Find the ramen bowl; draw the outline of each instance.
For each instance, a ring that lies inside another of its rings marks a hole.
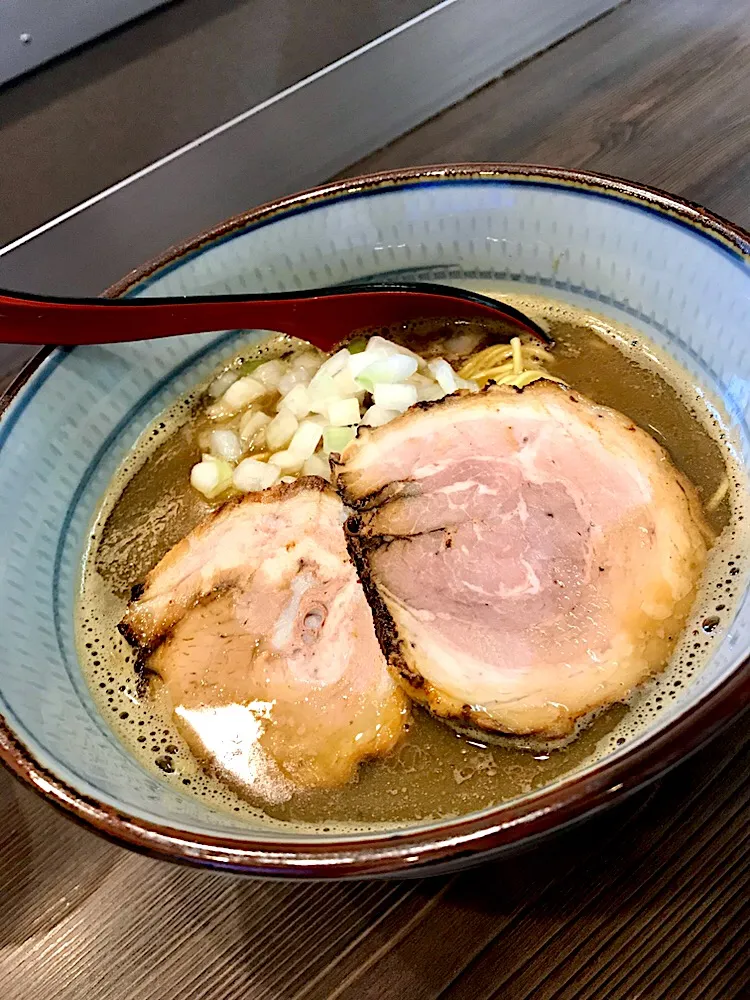
[[[750,688],[750,608],[746,581],[737,577],[733,620],[725,622],[703,670],[633,738],[596,761],[530,793],[477,813],[355,834],[317,833],[255,826],[168,785],[132,757],[95,706],[75,652],[74,610],[82,561],[98,502],[147,424],[213,372],[247,333],[223,332],[134,344],[48,350],[35,360],[4,399],[0,430],[0,511],[4,549],[0,572],[0,755],[10,770],[51,802],[107,837],[159,857],[255,875],[325,878],[419,875],[458,868],[510,852],[560,830],[647,784],[707,741],[747,705]],[[582,172],[516,165],[469,165],[410,169],[338,182],[261,207],[222,224],[128,275],[107,294],[138,297],[287,291],[370,279],[488,283],[563,300],[627,324],[683,366],[723,425],[741,470],[747,468],[750,444],[747,421],[750,404],[750,236],[695,205],[641,186]]]

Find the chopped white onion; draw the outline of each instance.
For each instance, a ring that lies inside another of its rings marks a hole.
[[[428,362],[428,368],[439,384],[445,391],[445,393],[452,393],[460,389],[466,389],[474,392],[478,391],[478,386],[476,382],[472,380],[462,378],[457,374],[447,361],[441,358]]]
[[[360,421],[360,409],[359,400],[355,397],[350,398],[333,400],[328,404],[328,414],[329,424],[334,427],[343,427],[356,424]]]
[[[447,394],[445,390],[440,387],[436,382],[430,382],[426,385],[417,385],[417,400],[420,402],[429,402],[436,401],[443,398]]]
[[[384,383],[399,383],[404,382],[417,372],[418,363],[416,359],[402,354],[394,354],[386,358],[376,360],[361,371],[357,377],[357,381],[368,390],[372,390],[374,385]]]
[[[191,483],[211,500],[233,484],[244,492],[262,490],[278,481],[293,481],[298,474],[320,476],[330,481],[329,454],[343,451],[356,434],[356,425],[375,427],[383,426],[418,401],[434,401],[459,388],[478,390],[476,382],[460,378],[444,358],[427,362],[414,352],[376,335],[368,339],[364,350],[352,355],[346,348],[327,358],[310,348],[287,362],[275,358],[261,364],[249,375],[240,378],[235,370],[224,372],[213,381],[208,393],[218,400],[205,410],[209,417],[233,421],[203,433],[200,444],[207,452],[191,472]],[[273,452],[267,463],[251,457],[241,460],[244,451],[262,448]],[[277,399],[274,418],[251,405],[261,398],[265,409]],[[361,416],[362,402],[369,391],[374,403]]]
[[[268,389],[278,390],[281,379],[288,371],[288,366],[283,362],[277,359],[273,359],[258,366],[252,373],[253,377],[260,382]]]
[[[234,471],[232,480],[235,487],[244,492],[253,492],[265,489],[274,484],[279,479],[279,469],[277,465],[261,462],[251,457],[245,459],[238,464]]]
[[[323,450],[328,454],[341,452],[346,446],[355,436],[355,430],[351,427],[329,427],[324,431],[323,438]]]
[[[202,460],[192,467],[190,479],[193,487],[209,499],[212,499],[224,492],[232,483],[232,467],[227,461],[209,456],[205,456]]]
[[[216,400],[219,397],[235,382],[240,378],[239,373],[233,370],[222,372],[210,385],[208,391],[209,395]]]
[[[353,378],[357,378],[359,374],[375,362],[385,359],[391,355],[382,349],[369,350],[369,343],[368,348],[363,352],[349,356],[348,369]]]
[[[384,384],[375,385],[373,392],[373,397],[375,405],[388,409],[404,411],[417,402],[417,390],[415,386],[408,384]]]
[[[209,461],[202,461],[197,463],[192,467],[190,476],[191,484],[194,488],[207,495],[211,494],[218,484],[220,476],[216,464]]]
[[[323,433],[323,429],[320,424],[314,421],[303,420],[292,437],[288,447],[289,451],[299,455],[304,460],[310,457],[316,450],[321,440]]]
[[[276,451],[285,448],[291,439],[298,426],[298,420],[288,409],[282,408],[266,427],[265,432],[266,443],[271,450]]]
[[[377,335],[368,338],[365,347],[365,353],[371,354],[378,353],[389,355],[394,353],[395,345],[390,341]]]
[[[365,353],[369,353],[380,352],[388,356],[399,354],[415,358],[419,364],[424,364],[423,360],[420,356],[409,349],[403,346],[376,335],[369,339],[365,349]]]
[[[288,409],[299,421],[311,411],[310,400],[310,394],[306,386],[302,384],[296,384],[281,400],[282,405]]]
[[[234,431],[226,429],[216,429],[211,432],[209,442],[210,451],[215,456],[231,463],[236,463],[242,454],[244,449],[239,437]]]
[[[318,373],[313,379],[308,388],[310,411],[325,415],[327,412],[327,407],[330,400],[339,398],[339,393],[332,377],[328,375]]]
[[[458,387],[457,382],[457,375],[446,360],[439,358],[428,362],[428,367],[431,372],[442,389],[447,393],[454,393]]]
[[[248,410],[241,418],[239,428],[239,437],[247,449],[251,444],[260,443],[261,437],[261,431],[271,422],[271,418],[265,412]]]
[[[225,392],[220,401],[226,409],[235,412],[246,407],[253,402],[266,394],[267,390],[264,384],[251,375],[236,380]]]
[[[306,373],[289,370],[279,381],[278,389],[282,396],[284,396],[291,392],[296,386],[301,385],[305,386],[309,383],[310,378]]]
[[[301,469],[304,476],[317,476],[330,481],[331,477],[331,473],[329,463],[321,453],[317,452],[308,458]]]
[[[306,351],[296,357],[292,358],[289,363],[291,371],[296,374],[304,374],[309,380],[318,370],[322,364],[323,358],[310,351]]]
[[[367,343],[365,350],[376,351],[383,351],[386,355],[397,354],[404,354],[410,358],[416,358],[420,368],[424,368],[426,363],[422,356],[411,351],[402,344],[396,344],[391,340],[387,340],[383,337],[370,337]]]
[[[332,377],[344,370],[347,366],[351,357],[349,353],[346,349],[342,349],[322,363],[316,374]]]
[[[365,413],[361,422],[364,425],[374,427],[382,426],[391,420],[400,415],[400,411],[393,409],[387,409],[381,406],[373,405]]]
[[[294,472],[299,472],[305,460],[304,456],[287,449],[275,453],[269,457],[268,462],[278,467],[278,469],[285,473]]]
[[[348,369],[344,369],[333,377],[333,382],[337,395],[342,398],[354,396],[363,395],[365,390],[352,376]]]

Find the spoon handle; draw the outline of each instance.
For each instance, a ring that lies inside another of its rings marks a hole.
[[[502,319],[548,342],[548,336],[533,321],[508,305],[473,292],[437,285],[367,285],[253,296],[220,296],[173,298],[85,299],[40,298],[0,291],[0,342],[33,345],[55,344],[61,346],[126,342],[219,330],[246,329],[270,330],[301,338],[326,351],[358,329],[391,326],[417,319]]]

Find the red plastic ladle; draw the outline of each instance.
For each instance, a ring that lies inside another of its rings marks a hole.
[[[514,307],[474,292],[436,284],[402,284],[349,285],[288,293],[170,298],[86,299],[43,298],[0,291],[0,343],[65,346],[135,341],[209,331],[239,329],[258,329],[284,333],[307,341],[326,351],[351,335],[352,331],[376,327],[388,327],[419,319],[443,318],[450,320],[501,319],[549,344],[549,335],[536,323]]]

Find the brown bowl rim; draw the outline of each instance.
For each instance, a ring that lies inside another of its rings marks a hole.
[[[750,654],[734,673],[668,726],[639,742],[617,759],[602,761],[584,774],[497,807],[428,828],[378,835],[310,841],[280,838],[276,841],[193,833],[133,817],[80,792],[43,767],[0,715],[0,759],[19,779],[69,815],[112,840],[157,857],[248,874],[298,878],[371,877],[403,873],[418,874],[422,869],[490,855],[537,839],[601,809],[651,781],[698,749],[740,714],[750,704]],[[652,187],[592,172],[531,164],[468,163],[405,168],[339,180],[250,209],[172,248],[128,274],[104,293],[108,298],[124,295],[157,271],[220,240],[294,210],[380,189],[428,181],[517,179],[579,188],[634,202],[676,219],[750,261],[750,233],[699,206]],[[40,351],[0,399],[0,415],[51,350]]]

